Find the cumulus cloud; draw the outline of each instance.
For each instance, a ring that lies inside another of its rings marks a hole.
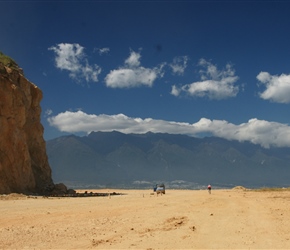
[[[133,51],[131,51],[131,53],[129,57],[125,60],[125,65],[126,63],[127,67],[132,68],[136,68],[140,66],[140,62],[141,54],[139,53],[137,53]]]
[[[175,85],[172,86],[171,94],[177,96],[183,93],[191,96],[202,97],[207,97],[210,99],[215,99],[217,100],[224,99],[236,96],[239,90],[239,86],[235,86],[235,84],[239,78],[235,75],[235,71],[230,64],[226,65],[225,69],[221,70],[218,70],[217,67],[210,62],[200,58],[199,66],[205,68],[199,71],[201,80],[193,83],[184,85],[180,87]]]
[[[172,63],[170,64],[169,65],[172,70],[173,74],[182,75],[184,74],[185,69],[186,69],[189,58],[186,56],[179,56],[174,58]]]
[[[148,68],[142,67],[140,62],[141,54],[133,51],[131,51],[130,55],[125,61],[123,66],[115,70],[111,70],[109,74],[105,78],[105,82],[107,87],[116,88],[130,88],[144,86],[151,87],[156,79],[163,76],[163,65],[158,66],[160,67]]]
[[[98,82],[98,76],[101,72],[101,68],[96,64],[92,65],[89,64],[84,51],[84,47],[78,44],[61,43],[51,47],[48,49],[55,52],[55,59],[56,67],[60,69],[60,70],[64,70],[69,71],[69,76],[73,79],[79,81],[83,79],[88,82],[92,81],[94,82]]]
[[[111,115],[100,114],[102,115],[86,114],[85,112],[81,111],[74,112],[66,111],[55,116],[49,117],[48,121],[51,126],[55,127],[61,131],[71,133],[84,132],[89,133],[92,131],[111,131],[115,130],[124,133],[138,133],[155,132],[177,134],[186,134],[192,136],[197,136],[202,133],[209,133],[215,136],[227,139],[229,140],[248,141],[255,144],[258,144],[266,148],[273,147],[290,147],[290,128],[287,124],[283,124],[275,122],[271,122],[263,120],[251,119],[246,123],[236,125],[223,120],[212,120],[204,118],[193,124],[182,122],[159,120],[148,118],[144,119],[140,118],[132,118],[123,114]]]
[[[290,103],[290,75],[282,74],[280,76],[276,75],[271,75],[267,72],[260,72],[257,76],[257,78],[261,83],[265,85],[266,89],[264,92],[260,93],[260,97],[263,99],[268,100],[279,103]]]

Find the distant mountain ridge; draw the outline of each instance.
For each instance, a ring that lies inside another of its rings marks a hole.
[[[160,133],[132,134],[125,134],[114,131],[112,132],[92,132],[88,136],[80,137],[72,135],[61,137],[47,141],[47,153],[52,171],[53,179],[58,182],[63,182],[74,187],[88,186],[99,187],[123,187],[130,188],[148,186],[157,181],[164,182],[175,188],[195,188],[210,183],[217,186],[226,187],[241,185],[249,187],[270,186],[289,186],[290,180],[290,148],[278,148],[266,149],[248,142],[230,141],[216,137],[194,138],[189,136]]]

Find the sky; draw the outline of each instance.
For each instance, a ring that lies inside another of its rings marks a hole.
[[[24,71],[25,77],[39,87],[43,92],[41,121],[44,128],[44,139],[49,140],[60,136],[72,134],[84,136],[93,131],[119,131],[123,133],[139,133],[154,132],[184,134],[196,137],[215,136],[231,140],[248,141],[266,148],[275,147],[290,147],[290,1],[189,1],[109,1],[48,1],[22,1],[0,0],[1,16],[0,51],[14,59]]]

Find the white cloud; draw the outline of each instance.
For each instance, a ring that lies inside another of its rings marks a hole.
[[[88,82],[92,81],[94,82],[98,82],[98,76],[101,72],[101,68],[96,64],[92,65],[89,64],[84,51],[84,47],[78,44],[61,43],[57,45],[51,47],[48,49],[54,51],[56,55],[55,59],[56,67],[60,69],[69,71],[69,76],[73,79],[79,81],[84,79]]]
[[[180,89],[175,85],[172,86],[171,94],[175,96],[179,96],[180,95],[181,89]]]
[[[133,51],[131,51],[131,53],[129,57],[125,60],[125,64],[130,68],[135,68],[140,66],[140,60],[141,56],[140,53],[137,53]]]
[[[173,74],[182,75],[183,75],[185,70],[187,66],[187,63],[189,59],[187,56],[179,56],[181,57],[176,57],[174,58],[172,63],[168,65],[172,68]]]
[[[123,114],[113,115],[101,115],[87,114],[82,111],[73,112],[67,111],[47,119],[50,125],[64,132],[74,133],[79,132],[84,132],[88,133],[92,131],[111,131],[116,130],[125,133],[145,133],[149,131],[157,133],[185,134],[193,136],[197,136],[201,133],[209,133],[215,136],[230,140],[247,141],[256,144],[258,144],[266,148],[274,146],[275,147],[290,147],[290,127],[286,124],[255,119],[251,119],[246,123],[236,125],[223,120],[211,120],[204,118],[193,124],[188,123],[160,120],[156,120],[149,118],[144,119],[138,118],[132,118]]]
[[[125,61],[124,66],[119,68],[120,69],[111,70],[109,74],[105,78],[106,86],[113,88],[131,88],[135,87],[146,86],[151,87],[156,79],[163,76],[163,72],[162,70],[164,65],[160,65],[159,67],[151,68],[145,68],[140,66],[140,62],[141,54],[136,52],[131,51],[130,55]]]
[[[259,144],[263,147],[267,148],[272,147],[290,147],[290,128],[287,124],[283,124],[275,122],[271,122],[263,120],[259,120],[255,118],[248,120],[248,123],[243,123],[239,125],[236,125],[229,123],[226,121],[215,120],[211,121],[206,119],[208,123],[205,127],[209,130],[204,132],[209,132],[216,136],[230,140],[248,141],[254,144]]]
[[[101,72],[102,71],[100,67],[96,66],[98,65],[93,66],[86,64],[87,65],[83,65],[81,69],[82,75],[85,79],[88,82],[92,81],[94,82],[98,82],[98,77]]]
[[[181,86],[182,87],[173,86],[171,94],[178,96],[183,92],[191,96],[203,97],[207,97],[211,99],[216,99],[218,100],[236,96],[239,90],[239,87],[234,85],[239,78],[235,76],[235,72],[231,65],[227,64],[225,70],[218,70],[216,66],[209,62],[204,59],[201,59],[198,64],[206,70],[199,70],[201,81],[199,81]]]
[[[290,103],[290,75],[282,74],[279,76],[275,75],[271,75],[267,72],[260,72],[257,76],[257,78],[260,82],[266,86],[266,90],[264,92],[260,93],[260,97],[263,99],[268,100],[279,103]]]
[[[100,54],[98,55],[108,54],[110,52],[110,48],[106,47],[104,48],[95,48],[94,51],[96,51]]]
[[[45,116],[49,116],[52,115],[53,111],[51,109],[47,109],[45,112]]]

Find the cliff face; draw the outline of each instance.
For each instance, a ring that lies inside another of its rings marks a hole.
[[[0,61],[0,193],[9,193],[13,192],[24,193],[36,193],[43,194],[53,189],[54,185],[51,176],[51,170],[48,162],[48,158],[46,152],[46,145],[43,136],[43,127],[40,122],[40,117],[41,111],[40,102],[42,98],[42,93],[40,89],[29,81],[23,76],[23,71],[14,62],[9,64]]]

